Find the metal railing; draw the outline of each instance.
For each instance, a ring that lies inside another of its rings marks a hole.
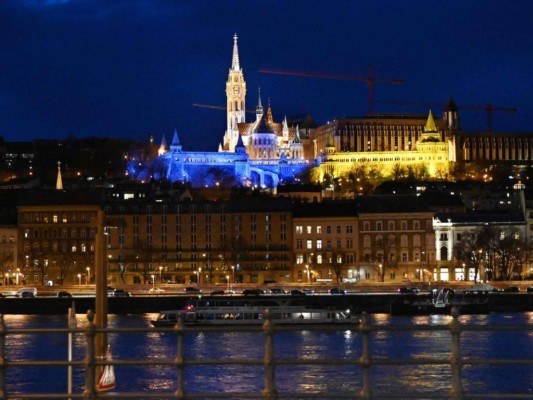
[[[221,332],[221,327],[187,326],[181,320],[172,328],[114,328],[98,329],[95,325],[93,312],[87,313],[88,325],[82,328],[12,329],[5,325],[4,317],[0,314],[0,399],[187,399],[262,399],[266,400],[289,399],[458,399],[532,399],[532,392],[516,393],[481,393],[465,392],[463,370],[465,366],[499,366],[510,365],[533,366],[533,358],[475,358],[461,356],[461,334],[465,331],[522,331],[533,332],[533,325],[464,325],[458,320],[459,313],[455,308],[452,312],[453,319],[446,325],[409,325],[377,326],[369,324],[368,316],[363,314],[359,323],[355,323],[349,329],[359,334],[361,343],[361,356],[356,358],[293,359],[277,357],[275,353],[274,337],[281,332],[302,330],[301,327],[275,325],[266,309],[263,326],[226,327],[224,331],[262,332],[264,339],[264,358],[198,359],[186,358],[184,340],[187,335],[200,332]],[[361,386],[358,390],[327,392],[282,392],[277,389],[276,368],[280,366],[299,366],[304,365],[347,366],[359,369]],[[161,359],[98,359],[95,354],[96,336],[103,333],[144,334],[148,332],[170,333],[176,337],[176,357]],[[373,389],[371,371],[378,366],[402,367],[411,365],[426,366],[445,366],[451,370],[449,388],[445,393],[441,391],[419,393],[379,392]],[[14,360],[6,358],[6,339],[11,335],[38,335],[43,334],[76,334],[85,336],[85,358],[70,361],[40,360]],[[256,392],[186,392],[185,369],[196,366],[235,366],[263,368],[263,389]],[[8,369],[26,367],[74,367],[84,369],[85,380],[84,389],[76,393],[8,393],[9,382],[5,379]],[[98,373],[105,365],[146,367],[157,366],[173,367],[176,390],[169,392],[99,392],[97,383]],[[388,332],[448,332],[450,341],[449,357],[435,356],[399,359],[371,356],[373,333]],[[338,325],[322,326],[305,326],[304,330],[339,331]]]

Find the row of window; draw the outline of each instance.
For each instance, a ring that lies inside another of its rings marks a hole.
[[[96,219],[96,212],[78,211],[79,212],[70,211],[68,212],[26,212],[22,213],[22,223],[45,223],[43,224],[52,223],[88,223]]]
[[[356,259],[356,253],[337,254],[333,255],[316,254],[310,253],[312,254],[296,254],[296,265],[307,264],[331,264],[336,263],[340,264],[345,263],[354,263]],[[427,262],[425,252],[413,252],[411,260],[409,257],[409,252],[405,251],[400,253],[400,258],[401,262],[416,262],[423,263]],[[363,262],[372,262],[383,263],[385,259],[384,252],[376,252],[373,256],[370,252],[365,252],[362,257]],[[395,262],[397,257],[395,252],[388,252],[388,262]]]
[[[30,239],[49,238],[53,239],[60,238],[64,239],[75,238],[94,238],[96,234],[96,228],[74,228],[72,229],[63,229],[59,230],[57,229],[31,230],[27,229],[23,231],[23,237],[26,239]]]
[[[49,251],[57,252],[61,250],[64,253],[70,252],[71,253],[76,253],[78,252],[85,253],[89,251],[94,253],[94,244],[89,244],[84,242],[71,244],[64,242],[60,243],[55,241],[50,243],[46,241],[40,243],[36,242],[31,245],[29,243],[25,243],[23,248],[25,254],[29,254],[32,250],[35,253],[39,253],[41,252],[46,253]]]
[[[332,234],[335,229],[335,234],[342,234],[342,226],[338,225],[334,227],[328,225],[324,227],[320,225],[312,226],[314,225],[296,225],[295,230],[295,234],[321,234],[325,232],[327,234]],[[381,221],[376,221],[372,224],[368,221],[363,221],[363,231],[370,231],[373,226],[375,231],[381,231],[385,229],[385,223]],[[395,221],[388,221],[386,225],[387,226],[387,230],[392,231],[396,230],[397,222]],[[416,220],[412,222],[412,230],[420,230],[420,221]],[[353,233],[353,225],[346,225],[344,228],[344,233],[349,234]],[[408,221],[400,221],[400,229],[404,231],[408,229]]]

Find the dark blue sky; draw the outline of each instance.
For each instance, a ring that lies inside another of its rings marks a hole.
[[[459,105],[492,105],[505,108],[518,107],[518,113],[494,112],[494,129],[498,131],[533,131],[530,124],[533,119],[533,0],[494,1],[302,0],[205,0],[1,0],[0,8],[0,135],[9,140],[95,136],[110,136],[144,140],[152,132],[158,142],[164,133],[169,141],[175,127],[186,150],[216,150],[225,130],[225,111],[192,107],[193,103],[225,105],[225,82],[231,62],[232,37],[235,32],[239,35],[240,57],[248,87],[247,108],[253,108],[257,101],[257,87],[261,86],[263,104],[270,97],[275,119],[309,112],[319,125],[338,116],[362,116],[368,111],[368,88],[364,82],[260,74],[259,69],[278,69],[367,77],[370,65],[374,66],[376,78],[405,79],[403,85],[375,84],[375,112],[427,112],[428,107],[420,105],[403,106],[391,103],[445,103],[451,95]],[[461,114],[463,129],[468,130],[486,130],[486,112],[463,109]],[[442,110],[432,107],[439,116]]]

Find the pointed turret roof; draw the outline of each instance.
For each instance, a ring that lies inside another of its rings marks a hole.
[[[58,168],[56,184],[56,190],[63,190],[63,185],[62,180],[61,171],[60,167],[61,163],[60,161],[57,162]]]
[[[175,133],[174,131],[173,139],[171,145],[172,146],[180,146],[180,143],[177,131],[177,128],[175,128]]]
[[[458,110],[458,108],[452,97],[450,97],[444,109],[445,112],[457,112]]]
[[[432,111],[430,110],[426,124],[424,128],[424,132],[437,132],[436,124],[435,123],[432,113]]]
[[[267,117],[267,121],[271,123],[273,122],[273,115],[270,104],[270,98],[268,101],[268,107],[266,115]]]
[[[261,96],[260,87],[258,87],[258,103],[256,109],[256,114],[263,114],[263,108],[261,100]]]
[[[234,42],[233,48],[232,65],[231,69],[235,71],[239,71],[240,69],[239,58],[238,51],[238,47],[237,43],[238,37],[236,33],[235,33],[233,38]]]
[[[243,142],[242,136],[239,134],[236,146],[235,147],[235,153],[240,154],[246,154],[246,148]]]
[[[256,133],[275,133],[272,127],[267,120],[267,116],[263,115],[260,120],[258,125],[257,126],[254,131]]]

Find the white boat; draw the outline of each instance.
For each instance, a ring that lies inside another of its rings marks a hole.
[[[167,326],[174,326],[181,317],[186,325],[226,326],[231,325],[259,325],[264,323],[266,310],[268,309],[273,323],[281,325],[305,325],[342,324],[346,325],[359,323],[359,318],[351,316],[350,310],[343,311],[332,309],[308,308],[304,305],[293,305],[288,301],[249,299],[251,300],[202,300],[183,309],[161,311],[156,319],[150,322],[156,327]]]

